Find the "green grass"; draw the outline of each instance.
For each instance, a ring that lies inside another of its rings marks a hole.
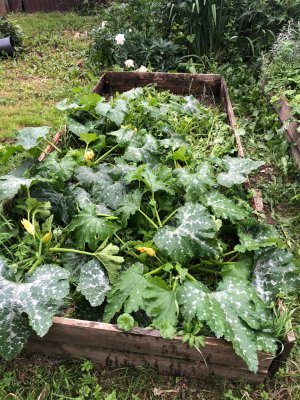
[[[251,385],[240,382],[231,382],[222,380],[215,377],[205,378],[199,381],[176,377],[167,377],[159,376],[153,371],[143,368],[136,369],[128,368],[122,368],[112,371],[100,368],[87,361],[62,361],[39,357],[26,358],[19,358],[10,364],[4,363],[0,365],[0,400],[52,400],[56,399],[73,400],[82,400],[86,399],[93,400],[153,400],[157,399],[214,400],[296,400],[300,399],[299,370],[294,369],[287,374],[282,368],[278,378],[271,383],[267,384]]]
[[[21,26],[25,35],[24,43],[25,47],[24,52],[19,54],[17,58],[0,61],[0,138],[4,139],[13,137],[16,130],[26,126],[48,125],[58,128],[64,119],[62,113],[55,109],[55,104],[62,99],[71,95],[73,86],[85,86],[90,87],[97,79],[83,69],[84,55],[89,43],[89,38],[88,34],[97,21],[96,17],[82,16],[70,13],[63,14],[59,13],[44,14],[39,13],[32,15],[26,15],[18,14],[11,16],[11,19]]]

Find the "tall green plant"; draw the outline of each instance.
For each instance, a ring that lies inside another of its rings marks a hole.
[[[173,1],[168,4],[170,11],[170,18],[172,22],[179,20],[183,22],[182,27],[184,32],[191,44],[191,48],[197,56],[214,56],[218,58],[220,55],[222,45],[224,40],[225,30],[230,9],[230,2],[222,0],[189,0],[183,2],[179,0]]]

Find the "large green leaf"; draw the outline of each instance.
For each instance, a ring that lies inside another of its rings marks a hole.
[[[106,296],[110,289],[110,285],[107,277],[100,264],[97,260],[91,260],[81,267],[80,275],[77,290],[83,294],[93,307],[101,305],[104,301]]]
[[[158,230],[153,239],[155,244],[162,252],[170,256],[172,259],[184,264],[190,261],[192,258],[202,256],[213,256],[217,255],[219,251],[218,242],[212,239],[215,237],[217,230],[217,226],[215,222],[208,212],[206,208],[199,204],[187,203],[182,207],[180,208],[176,216],[178,222],[177,227],[168,226]]]
[[[135,312],[144,307],[143,295],[145,286],[147,282],[143,274],[144,266],[139,263],[135,263],[119,276],[119,278],[108,295],[107,301],[108,303],[105,309],[103,320],[105,322],[110,322],[115,315],[120,312],[124,305],[124,312],[129,314]]]
[[[116,255],[119,253],[119,247],[110,243],[107,246],[105,241],[104,243],[101,247],[99,252],[98,250],[96,254],[97,259],[101,262],[107,271],[109,278],[110,282],[114,283],[119,275],[119,271],[121,270],[121,266],[124,262],[124,258],[120,256]]]
[[[153,324],[156,328],[160,329],[162,326],[165,330],[166,324],[168,326],[172,326],[176,325],[178,317],[178,306],[176,296],[177,291],[170,288],[164,280],[159,277],[151,277],[147,279],[147,283],[143,295],[145,306],[145,310],[147,313],[147,315],[153,318]],[[162,337],[163,335],[161,331]]]
[[[136,180],[144,183],[146,187],[152,192],[155,193],[159,191],[163,191],[170,194],[174,194],[174,191],[172,187],[174,180],[172,176],[172,170],[167,167],[162,165],[158,165],[153,168],[146,164],[139,166],[135,171],[129,173],[126,178],[129,183]]]
[[[127,226],[128,221],[131,215],[134,215],[140,208],[143,194],[139,189],[132,191],[126,195],[120,204],[120,206],[117,211],[118,214],[121,215],[121,219],[124,226]]]
[[[146,163],[155,165],[159,162],[160,150],[159,152],[158,142],[151,134],[147,134],[143,136],[142,135],[131,141],[129,145],[125,151],[123,158],[128,161],[131,161],[137,163]]]
[[[105,180],[103,180],[94,185],[91,192],[92,198],[95,203],[102,203],[113,210],[117,210],[120,206],[126,194],[125,186],[120,182],[116,182]]]
[[[101,181],[106,181],[111,182],[111,178],[109,174],[109,169],[100,168],[100,166],[96,169],[95,170],[89,167],[85,166],[80,166],[82,167],[77,167],[75,171],[75,176],[76,178],[85,189],[90,189],[93,184],[97,184]]]
[[[251,371],[256,372],[258,368],[258,361],[257,354],[258,346],[256,340],[256,330],[261,332],[268,322],[269,316],[263,302],[259,299],[253,286],[248,281],[238,277],[227,275],[219,285],[216,292],[211,292],[203,283],[186,281],[180,288],[178,294],[178,301],[183,318],[188,321],[192,321],[195,317],[200,321],[206,322],[210,328],[218,338],[223,336],[226,340],[231,341],[237,354],[241,356],[247,364]],[[268,341],[268,349],[275,352],[276,348],[275,340],[271,339],[270,335],[261,333]]]
[[[99,115],[100,115],[108,119],[112,122],[114,122],[117,126],[121,126],[124,120],[126,113],[128,109],[127,103],[126,101],[121,99],[117,99],[114,103],[113,105],[103,101],[98,102],[95,108],[95,112]]]
[[[79,249],[84,249],[86,244],[94,252],[98,247],[100,242],[101,242],[112,236],[114,232],[118,229],[118,226],[109,220],[105,218],[97,216],[95,207],[89,207],[80,212],[72,221],[69,226],[69,231],[73,233],[73,237]]]
[[[202,197],[205,192],[215,184],[212,168],[209,163],[205,162],[194,172],[191,172],[189,168],[185,169],[178,169],[177,174],[178,179],[179,183],[183,186],[186,192],[188,201],[198,202]]]
[[[3,201],[13,199],[17,194],[22,187],[27,187],[28,189],[34,180],[33,179],[29,179],[16,177],[12,175],[6,175],[0,177],[0,201]]]
[[[229,219],[234,222],[245,219],[249,214],[245,209],[238,205],[232,200],[220,193],[218,190],[208,192],[205,196],[208,204],[212,209],[217,218]]]
[[[44,127],[35,127],[25,128],[19,131],[16,136],[17,136],[16,145],[18,145],[22,146],[25,150],[29,150],[37,146],[39,142],[40,139],[45,138],[49,132],[50,128],[46,126],[42,126]]]
[[[86,134],[94,130],[95,127],[97,123],[94,121],[89,121],[84,124],[82,124],[74,119],[70,117],[69,117],[67,121],[67,130],[73,133],[77,136],[80,137],[81,134]]]
[[[220,173],[217,178],[219,184],[226,187],[230,187],[234,185],[243,183],[247,180],[247,176],[252,172],[256,170],[261,166],[264,165],[264,162],[258,161],[254,161],[250,159],[244,158],[238,158],[224,157],[223,162],[228,171],[228,172],[224,173]]]
[[[283,241],[280,238],[278,231],[272,226],[268,224],[253,219],[249,220],[249,219],[239,224],[238,229],[238,236],[241,244],[235,246],[235,250],[242,253],[249,251],[257,250],[261,248],[275,246],[279,246],[283,245]]]
[[[7,274],[7,268],[0,258],[0,355],[6,359],[9,360],[17,356],[26,342],[33,330],[40,336],[45,336],[52,323],[52,318],[58,310],[58,308],[62,303],[62,299],[68,294],[69,290],[68,280],[69,272],[56,265],[44,265],[37,268],[31,276],[26,278],[22,283],[12,281]]]
[[[73,175],[76,164],[75,160],[71,156],[66,156],[60,159],[57,159],[57,154],[53,153],[48,155],[46,159],[42,162],[37,170],[38,175],[44,178],[53,179],[54,181],[59,180],[65,182],[69,180]]]
[[[264,302],[268,302],[276,299],[277,294],[288,295],[300,289],[300,272],[295,263],[294,260],[293,254],[284,250],[273,248],[269,248],[267,249],[262,249],[255,252],[254,268],[253,273],[254,285],[258,294]]]

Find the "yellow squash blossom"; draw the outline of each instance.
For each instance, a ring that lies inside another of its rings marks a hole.
[[[47,243],[51,241],[52,237],[52,233],[50,232],[47,233],[43,236],[42,241],[43,243]]]
[[[31,222],[25,219],[22,219],[21,222],[25,229],[30,235],[34,236],[36,232],[35,233],[35,228]]]
[[[153,257],[157,256],[156,255],[156,253],[154,249],[149,247],[140,247],[136,249],[142,253],[145,253],[150,256]]]
[[[85,152],[85,156],[84,157],[86,162],[89,162],[93,160],[94,159],[94,155],[95,155],[93,151],[94,150],[89,150]]]

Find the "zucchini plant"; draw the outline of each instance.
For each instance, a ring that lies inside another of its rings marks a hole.
[[[277,347],[271,305],[274,300],[295,290],[299,283],[296,264],[274,227],[268,225],[249,205],[249,193],[245,192],[243,185],[249,175],[261,166],[264,162],[235,158],[232,153],[232,141],[225,117],[216,107],[204,107],[192,96],[177,96],[148,87],[117,94],[108,100],[96,94],[78,96],[75,100],[62,102],[57,107],[68,111],[68,133],[60,149],[56,148],[42,163],[34,162],[26,169],[20,168],[0,178],[1,223],[0,228],[0,355],[9,360],[19,353],[33,331],[42,336],[48,331],[53,315],[63,315],[65,304],[76,303],[76,297],[84,296],[93,307],[104,306],[103,322],[118,322],[119,326],[128,330],[137,325],[150,325],[158,329],[163,337],[169,339],[180,333],[184,341],[197,348],[204,344],[204,335],[208,333],[227,339],[253,372],[258,368],[257,349],[274,353]],[[32,129],[29,134],[20,133],[16,145],[5,153],[6,158],[15,151],[26,149],[31,152],[45,137],[46,129]]]

